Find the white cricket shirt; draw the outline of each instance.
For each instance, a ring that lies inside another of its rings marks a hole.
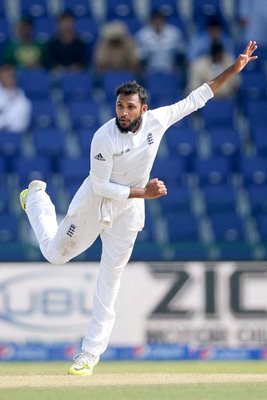
[[[116,125],[115,118],[111,119],[95,132],[91,145],[91,166],[90,175],[94,194],[116,200],[126,200],[129,195],[131,187],[142,188],[146,185],[149,180],[151,169],[164,133],[169,127],[189,114],[204,106],[207,101],[214,96],[209,84],[205,84],[192,92],[184,99],[172,105],[161,107],[153,110],[149,110],[144,114],[141,126],[137,132],[132,132],[124,133],[120,132]]]

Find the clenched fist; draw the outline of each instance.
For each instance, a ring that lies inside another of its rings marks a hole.
[[[156,178],[154,178],[149,181],[145,187],[145,191],[144,198],[147,199],[154,199],[162,196],[167,195],[167,189],[163,181],[159,180]]]

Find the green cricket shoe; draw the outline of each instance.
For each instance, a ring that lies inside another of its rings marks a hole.
[[[23,210],[26,210],[26,207],[27,197],[30,192],[33,193],[40,190],[45,190],[46,188],[46,183],[42,181],[36,180],[35,180],[31,182],[30,183],[27,189],[24,189],[20,194],[20,203]]]
[[[69,375],[84,376],[89,376],[92,374],[94,366],[98,363],[99,359],[99,356],[95,356],[85,351],[83,352],[78,354],[73,357],[74,362],[72,366],[70,368],[68,372]]]

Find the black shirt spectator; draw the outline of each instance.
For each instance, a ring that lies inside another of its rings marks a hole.
[[[86,65],[86,53],[85,44],[80,38],[75,31],[74,25],[75,21],[73,15],[69,12],[65,12],[58,18],[58,34],[48,42],[47,46],[46,59],[46,64],[48,68],[55,69],[61,69],[76,70],[83,69]]]

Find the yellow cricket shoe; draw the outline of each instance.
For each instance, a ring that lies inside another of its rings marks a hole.
[[[27,197],[30,192],[34,193],[35,192],[41,190],[45,190],[46,188],[46,183],[43,181],[37,180],[31,181],[27,189],[24,189],[20,194],[20,203],[23,210],[27,209],[26,208]]]
[[[73,359],[74,361],[73,365],[70,368],[68,372],[69,375],[84,376],[88,376],[92,374],[94,366],[98,363],[99,359],[99,356],[95,356],[85,351],[76,355],[75,355]]]

